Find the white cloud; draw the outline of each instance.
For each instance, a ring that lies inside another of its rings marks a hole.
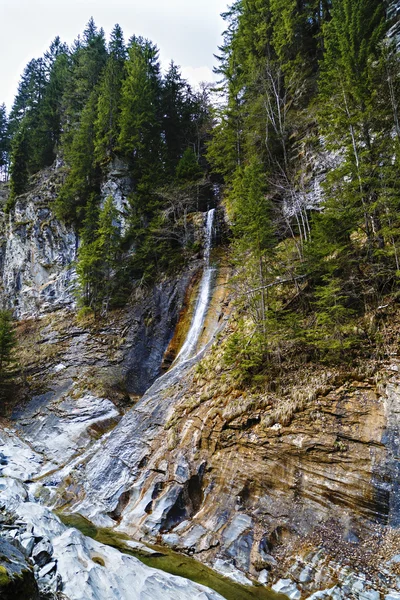
[[[215,82],[215,75],[212,70],[212,69],[207,66],[196,67],[186,66],[181,68],[183,78],[187,80],[191,86],[196,87],[203,82]]]

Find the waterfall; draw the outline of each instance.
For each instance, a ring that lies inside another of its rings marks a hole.
[[[204,322],[209,304],[213,277],[216,269],[210,265],[210,256],[212,245],[213,232],[215,213],[215,209],[211,209],[207,213],[205,224],[204,268],[195,309],[189,330],[184,343],[175,360],[175,365],[182,363],[192,357],[195,353],[198,342],[201,335]]]

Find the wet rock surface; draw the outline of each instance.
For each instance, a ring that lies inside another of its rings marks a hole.
[[[222,596],[205,587],[182,578],[167,574],[145,566],[136,558],[122,554],[115,549],[87,538],[75,529],[66,527],[50,510],[36,503],[26,502],[18,502],[20,496],[16,493],[13,504],[14,508],[15,529],[11,527],[6,531],[12,542],[0,538],[0,597],[29,600],[39,600],[38,587],[42,598],[64,598],[68,600],[138,600],[150,599],[155,600],[167,599],[184,600],[190,598],[201,600],[220,600]],[[0,489],[0,501],[3,505],[9,503],[11,494],[9,490],[5,492]],[[14,544],[24,546],[25,550],[21,552]],[[13,591],[15,596],[2,595],[4,586],[4,594]],[[2,566],[7,564],[7,573]]]
[[[172,338],[184,300],[186,289],[196,272],[196,266],[194,269],[187,272],[178,280],[166,281],[162,284],[158,284],[151,290],[146,293],[144,298],[133,307],[130,317],[131,326],[127,331],[123,367],[126,377],[127,387],[130,393],[141,395],[146,391],[160,374],[164,354]]]
[[[90,457],[69,473],[77,492],[68,509],[82,513],[94,522],[149,541],[160,540],[172,547],[195,555],[229,577],[259,578],[267,584],[289,579],[280,591],[293,598],[307,597],[358,598],[381,598],[385,590],[398,590],[395,559],[383,575],[381,566],[387,553],[400,553],[399,538],[392,527],[396,525],[397,439],[393,432],[398,431],[398,407],[400,400],[400,384],[396,372],[386,371],[387,383],[377,388],[371,383],[351,382],[329,392],[294,415],[290,424],[262,426],[256,413],[251,426],[246,426],[229,405],[216,408],[213,393],[204,393],[208,382],[195,374],[190,363],[158,380]],[[242,414],[247,423],[248,411],[244,408]],[[310,554],[313,547],[321,550]]]
[[[137,561],[105,546],[101,548],[78,532],[62,535],[61,525],[51,512],[31,500],[53,504],[57,498],[59,485],[70,499],[80,493],[70,473],[80,471],[82,461],[89,460],[117,424],[123,413],[121,394],[130,402],[129,393],[136,393],[156,379],[160,372],[163,354],[172,337],[185,294],[185,289],[197,266],[182,277],[159,284],[137,300],[132,310],[119,313],[106,323],[92,329],[77,323],[73,314],[67,310],[44,316],[23,326],[26,336],[26,366],[32,381],[44,390],[34,395],[30,401],[14,410],[12,426],[0,430],[0,504],[16,515],[16,529],[8,532],[10,538],[15,539],[30,564],[42,595],[51,598],[64,594],[66,598],[155,598],[219,598],[218,594],[188,581],[150,571]],[[121,494],[107,519],[114,524],[118,521],[129,499],[129,494]],[[176,471],[193,500],[192,515],[201,500],[194,491],[196,480],[186,486],[186,470]],[[114,395],[114,386],[122,382],[125,389]],[[99,392],[104,391],[110,393],[115,403]],[[115,562],[115,576],[108,566]],[[66,582],[76,579],[77,583],[68,587]],[[137,595],[132,597],[132,587],[135,583]],[[62,562],[70,554],[70,562]],[[76,548],[75,554],[71,553],[70,547]]]

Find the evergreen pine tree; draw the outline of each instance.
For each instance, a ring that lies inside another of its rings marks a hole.
[[[9,161],[9,151],[10,143],[8,127],[8,121],[6,107],[3,103],[0,107],[0,173],[3,173],[3,177],[7,179],[7,173]]]
[[[7,206],[8,211],[12,207],[17,197],[18,196],[26,191],[29,179],[29,172],[28,168],[29,160],[29,149],[28,128],[26,122],[23,120],[16,134],[12,140],[11,149],[11,165],[10,167],[11,191]]]
[[[236,42],[243,12],[243,2],[236,0],[227,12],[221,14],[227,23],[227,28],[223,35],[223,44],[219,47],[218,66],[214,72],[221,77],[218,90],[226,97],[226,105],[216,110],[215,115],[217,123],[214,129],[212,138],[208,144],[207,157],[215,172],[223,175],[227,182],[231,180],[236,170],[243,162],[243,135],[244,115],[242,63],[238,54],[238,46]]]
[[[49,51],[45,53],[45,57],[47,73],[47,82],[39,108],[34,128],[32,132],[31,153],[35,167],[34,171],[51,165],[56,157],[56,152],[60,142],[62,127],[62,99],[69,75],[68,64],[69,60],[68,53],[66,46],[60,42],[59,38],[57,38],[51,45]]]
[[[341,154],[340,165],[328,175],[326,190],[328,199],[324,210],[317,221],[319,227],[332,229],[330,225],[334,221],[337,232],[345,232],[346,248],[344,252],[346,261],[357,252],[358,274],[364,273],[365,280],[374,279],[373,273],[377,259],[385,244],[382,229],[382,210],[381,177],[378,169],[389,160],[382,153],[382,124],[376,120],[376,99],[379,94],[373,84],[372,72],[378,63],[385,26],[383,7],[379,0],[361,0],[355,3],[350,0],[342,0],[333,5],[332,19],[325,27],[325,50],[320,79],[320,126],[327,147]],[[348,269],[342,274],[344,287],[349,276]],[[314,245],[324,238],[316,231]],[[356,277],[352,276],[351,280],[362,283],[363,276]],[[380,286],[378,273],[373,286]],[[343,253],[341,248],[335,255]],[[392,135],[386,130],[386,137]],[[330,231],[330,241],[334,232]]]
[[[253,315],[256,322],[264,334],[266,333],[267,311],[266,286],[271,277],[269,273],[271,268],[272,277],[276,276],[273,265],[274,248],[276,243],[271,218],[271,208],[267,193],[266,177],[261,163],[256,157],[252,157],[246,166],[237,170],[230,195],[231,210],[234,220],[234,230],[237,240],[236,244],[239,260],[243,264],[244,257],[248,254],[244,276],[248,277],[252,273],[250,286],[257,291],[252,296],[252,301],[256,308]],[[254,263],[254,269],[248,268],[252,259]]]
[[[79,251],[77,270],[80,293],[80,300],[83,307],[88,307],[96,313],[106,314],[113,299],[117,278],[117,272],[120,267],[118,260],[120,248],[120,230],[118,222],[118,214],[113,203],[112,197],[108,197],[99,215],[97,228],[92,239],[88,228],[92,226],[91,211],[95,210],[94,206],[88,211],[85,231]]]
[[[119,149],[124,157],[128,160],[132,168],[132,173],[136,182],[142,182],[145,178],[154,185],[160,178],[160,148],[161,144],[160,105],[161,82],[157,48],[147,40],[140,38],[133,38],[130,43],[128,52],[129,56],[126,66],[126,76],[122,88]]]
[[[45,67],[43,59],[32,59],[25,68],[18,86],[18,90],[12,106],[9,118],[9,127],[10,135],[14,135],[18,129],[19,125],[26,116],[30,115],[30,120],[33,121],[35,117],[35,109],[37,109],[42,99],[46,83]]]
[[[124,67],[126,56],[126,51],[124,43],[122,30],[117,24],[112,31],[109,46],[109,55],[100,84],[98,106],[98,113],[95,125],[96,132],[95,151],[95,156],[98,163],[102,165],[106,164],[111,158],[115,150],[119,133],[119,121],[121,97],[121,90],[124,73]]]
[[[48,50],[44,54],[44,60],[47,77],[49,79],[51,72],[58,57],[62,55],[69,55],[69,50],[68,45],[62,42],[59,36],[56,36],[54,40],[51,43]]]
[[[139,243],[139,238],[149,235],[148,224],[159,208],[159,200],[155,191],[162,180],[163,166],[162,161],[161,110],[160,103],[161,87],[160,68],[157,49],[150,41],[134,37],[130,41],[126,66],[126,76],[123,82],[122,88],[120,122],[120,133],[118,141],[118,150],[129,165],[135,186],[135,190],[131,197],[132,212],[131,217],[131,230],[135,243]]]
[[[103,30],[98,31],[92,18],[88,24],[84,32],[82,41],[79,37],[75,42],[73,49],[70,56],[70,74],[66,81],[65,91],[63,95],[63,145],[67,152],[72,142],[76,128],[79,123],[82,112],[88,101],[89,97],[97,85],[107,60],[107,51]]]
[[[184,183],[195,182],[201,178],[203,174],[203,172],[197,160],[197,158],[194,152],[191,148],[187,148],[183,154],[177,166],[175,174],[176,180],[180,183]]]
[[[81,222],[84,216],[85,206],[92,194],[99,191],[99,182],[100,174],[94,160],[95,130],[95,123],[97,115],[98,97],[98,92],[96,88],[89,97],[88,101],[82,112],[80,123],[74,134],[71,145],[67,151],[66,156],[70,169],[56,201],[56,207],[57,213],[61,218],[70,222]]]
[[[190,142],[194,141],[195,136],[194,127],[194,118],[197,107],[189,85],[182,77],[178,67],[172,61],[163,82],[161,101],[162,103],[162,125],[165,148],[165,168],[166,172],[169,176],[173,175],[179,161],[182,157],[185,149]]]

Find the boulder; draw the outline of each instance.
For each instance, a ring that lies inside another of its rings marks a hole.
[[[21,551],[7,540],[0,538],[0,596],[1,600],[39,600],[39,594],[32,567],[28,563],[26,558]]]
[[[53,554],[53,548],[51,543],[47,540],[42,540],[35,546],[32,553],[32,557],[35,563],[41,568],[45,565],[50,562]]]

